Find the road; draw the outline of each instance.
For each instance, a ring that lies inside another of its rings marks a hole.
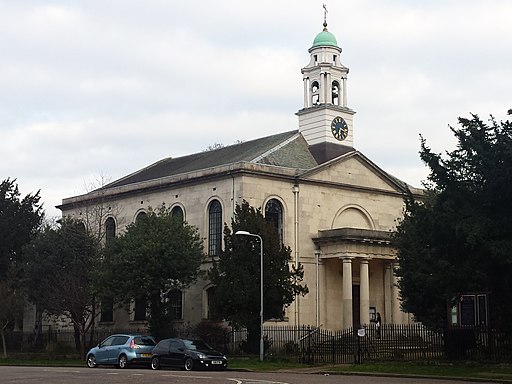
[[[434,379],[356,376],[348,375],[332,375],[280,372],[239,372],[235,371],[213,372],[191,372],[167,370],[154,371],[143,368],[138,369],[134,368],[123,370],[111,368],[98,368],[94,369],[77,367],[22,367],[0,366],[0,384],[24,384],[28,383],[43,384],[68,384],[72,383],[89,384],[124,384],[128,383],[143,384],[229,384],[359,384],[454,384],[468,383],[463,381]]]

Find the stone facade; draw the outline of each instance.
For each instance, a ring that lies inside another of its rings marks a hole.
[[[165,159],[88,194],[64,199],[60,208],[64,216],[83,217],[91,207],[101,205],[105,210],[101,225],[108,219],[114,220],[117,235],[141,213],[164,204],[169,208],[180,207],[187,222],[197,227],[204,238],[205,250],[209,245],[209,208],[212,201],[217,200],[222,208],[222,222],[230,224],[235,205],[245,200],[255,207],[261,207],[263,212],[270,201],[277,201],[282,210],[281,218],[283,242],[292,248],[292,264],[302,263],[310,294],[298,298],[287,310],[284,324],[321,326],[332,330],[368,323],[376,312],[381,312],[383,322],[405,323],[410,321],[409,315],[401,312],[394,274],[395,253],[389,238],[404,207],[404,197],[410,192],[420,198],[422,191],[411,187],[386,173],[353,147],[354,111],[347,107],[347,68],[340,63],[341,50],[324,23],[324,29],[316,38],[310,51],[310,63],[302,69],[304,85],[304,107],[298,113],[300,129],[203,153],[175,159]],[[182,312],[184,322],[194,324],[208,317],[208,281],[201,280],[183,293]],[[112,327],[122,329],[134,324],[132,315],[115,312]],[[334,119],[339,116],[346,121],[348,130],[341,138],[332,136],[336,128]],[[210,268],[206,262],[202,268]]]
[[[401,186],[357,152],[352,152],[301,175],[289,168],[243,162],[141,183],[113,188],[63,200],[63,215],[81,217],[86,207],[101,197],[106,204],[106,211],[115,209],[119,216],[107,214],[105,218],[112,217],[118,224],[118,233],[140,213],[164,204],[171,208],[178,205],[184,210],[186,222],[198,227],[204,239],[204,247],[208,249],[208,205],[215,198],[222,205],[222,221],[229,224],[233,213],[234,205],[245,199],[254,207],[265,207],[268,200],[277,199],[283,206],[283,241],[292,248],[292,263],[299,262],[305,267],[305,282],[311,290],[309,294],[290,306],[287,311],[287,324],[305,324],[337,329],[350,326],[359,320],[366,324],[369,320],[369,306],[382,313],[384,322],[404,323],[409,318],[400,312],[392,271],[394,252],[389,243],[389,237],[403,208],[404,191]],[[205,318],[208,312],[206,291],[210,282],[201,280],[183,294],[183,320],[193,324]],[[353,285],[366,293],[367,297],[353,298]],[[360,303],[361,313],[354,317],[352,310],[353,300]],[[123,323],[117,325],[122,328],[130,325],[125,315]],[[346,285],[346,273],[351,273],[350,285]]]

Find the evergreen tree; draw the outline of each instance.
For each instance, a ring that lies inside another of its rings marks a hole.
[[[210,272],[210,278],[215,287],[211,311],[214,317],[229,321],[231,325],[237,328],[246,326],[248,333],[247,352],[256,353],[259,347],[260,331],[260,268],[261,246],[258,238],[250,236],[234,235],[237,231],[241,230],[260,235],[263,241],[264,319],[283,319],[285,312],[285,308],[291,304],[297,295],[304,295],[308,293],[308,287],[301,284],[304,274],[302,265],[295,266],[290,265],[291,257],[291,249],[281,243],[276,228],[263,217],[261,209],[252,207],[244,200],[241,204],[237,204],[235,208],[235,214],[231,224],[231,229],[226,225],[224,229],[224,238],[225,248],[217,259],[213,259],[213,266]]]
[[[8,178],[0,183],[0,280],[6,278],[9,272],[10,267],[17,262],[21,262],[22,249],[34,236],[42,222],[44,216],[44,212],[40,200],[39,190],[36,194],[29,194],[22,198],[15,180]]]
[[[88,234],[83,223],[75,219],[65,218],[56,226],[46,225],[31,242],[24,249],[24,264],[18,266],[19,274],[22,278],[22,285],[29,299],[36,307],[38,313],[44,312],[50,315],[59,316],[69,319],[75,329],[75,341],[76,347],[84,356],[86,343],[85,336],[93,323],[94,311],[94,295],[98,286],[96,279],[99,265],[99,248],[95,238]],[[40,325],[37,332],[41,332]]]
[[[492,325],[506,325],[512,316],[509,300],[512,289],[512,155],[512,125],[511,121],[497,122],[492,116],[488,123],[483,122],[476,114],[471,119],[459,118],[459,128],[450,127],[458,141],[456,149],[445,156],[433,153],[422,137],[420,157],[430,169],[424,201],[415,201],[412,197],[407,200],[404,218],[399,223],[395,237],[399,264],[397,272],[403,307],[406,311],[413,313],[417,320],[434,327],[442,327],[446,324],[449,307],[454,304],[459,294],[467,292],[486,292],[490,294],[490,309]]]
[[[151,210],[148,214],[143,216],[127,227],[126,232],[114,239],[106,249],[104,268],[105,275],[103,279],[105,283],[103,296],[112,297],[117,301],[127,304],[135,299],[142,299],[148,303],[149,315],[149,324],[151,333],[158,338],[168,337],[172,335],[172,324],[174,320],[171,305],[170,296],[173,290],[186,288],[197,279],[204,256],[202,241],[196,228],[183,222],[181,218],[173,217],[169,209],[164,206],[155,211]]]

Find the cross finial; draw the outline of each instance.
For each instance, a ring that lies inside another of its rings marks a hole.
[[[324,14],[324,21],[323,25],[325,29],[327,26],[326,18],[327,14],[328,11],[325,3],[323,4]]]

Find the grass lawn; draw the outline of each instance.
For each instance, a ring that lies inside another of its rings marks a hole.
[[[512,365],[508,364],[489,364],[467,363],[444,363],[436,362],[415,363],[383,362],[382,363],[351,365],[329,368],[333,372],[351,372],[381,374],[391,374],[414,375],[429,376],[452,377],[468,378],[508,380],[512,382]]]
[[[256,371],[264,371],[287,370],[311,372],[318,371],[334,374],[338,373],[349,374],[349,373],[393,375],[412,375],[487,379],[498,379],[501,381],[508,381],[512,382],[512,364],[495,364],[461,363],[429,362],[422,363],[418,362],[382,362],[378,363],[355,365],[330,365],[308,366],[288,361],[272,360],[261,362],[256,359],[230,359],[230,368],[235,369],[248,369]]]

